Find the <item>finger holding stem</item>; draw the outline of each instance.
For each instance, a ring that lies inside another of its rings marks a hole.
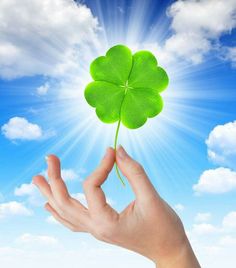
[[[119,119],[117,127],[115,136],[114,147],[115,152],[116,154],[117,145],[118,135],[120,126],[121,120]],[[121,176],[116,162],[115,161],[115,166],[117,175],[121,182],[124,187],[125,185],[124,181]]]

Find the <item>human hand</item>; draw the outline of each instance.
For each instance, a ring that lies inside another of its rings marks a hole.
[[[60,161],[56,156],[52,155],[47,157],[49,184],[43,176],[38,175],[33,178],[33,182],[48,200],[45,207],[52,215],[54,218],[73,231],[80,232],[88,232],[98,239],[113,244],[123,247],[141,254],[154,261],[159,268],[199,268],[200,266],[195,256],[185,233],[181,220],[171,208],[158,194],[148,178],[142,166],[132,159],[120,145],[115,155],[114,149],[108,148],[105,155],[97,169],[84,181],[83,186],[88,205],[88,208],[84,207],[80,202],[70,196],[64,182],[61,177],[60,166]],[[116,211],[106,202],[106,198],[101,186],[104,182],[112,169],[115,161],[123,174],[128,180],[137,198],[129,204],[120,214]]]

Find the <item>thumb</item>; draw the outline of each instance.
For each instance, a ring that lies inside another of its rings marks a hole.
[[[116,152],[116,161],[119,168],[123,174],[128,180],[138,200],[140,200],[145,201],[151,197],[157,197],[158,195],[155,189],[149,179],[145,171],[141,165],[136,161],[131,158],[127,153],[122,146],[119,146]]]

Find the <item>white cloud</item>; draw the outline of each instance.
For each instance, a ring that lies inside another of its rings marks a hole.
[[[52,137],[56,135],[55,131],[50,129],[46,131],[43,131],[41,127],[39,125],[29,122],[26,118],[22,117],[14,117],[10,119],[9,120],[9,121],[1,127],[2,134],[8,139],[13,141],[20,140],[26,141],[33,140],[44,140]]]
[[[193,227],[193,232],[198,235],[210,235],[220,232],[220,229],[217,227],[211,224],[207,223],[201,223],[199,224],[194,224]]]
[[[225,247],[226,246],[235,247],[236,245],[236,238],[229,235],[225,236],[224,236],[220,238],[219,244]]]
[[[214,128],[210,133],[207,140],[206,139],[206,143],[208,147],[208,155],[210,159],[214,162],[219,164],[223,164],[233,168],[235,167],[236,159],[236,121],[232,122],[230,122],[223,125],[219,125]]]
[[[175,205],[174,204],[174,208],[177,212],[181,212],[185,209],[184,205],[183,205],[179,203]]]
[[[81,237],[75,241],[76,245],[74,247],[70,244],[67,248],[55,246],[43,246],[39,249],[35,248],[35,244],[31,244],[27,247],[23,244],[19,244],[18,247],[7,246],[0,248],[0,252],[1,266],[11,268],[19,267],[30,268],[32,267],[37,268],[42,268],[40,267],[49,268],[54,267],[56,262],[57,268],[74,267],[78,267],[78,259],[79,261],[79,267],[84,267],[89,268],[100,267],[107,268],[111,267],[115,268],[126,267],[132,267],[141,268],[145,267],[149,268],[153,267],[153,262],[140,255],[130,251],[117,247],[93,240],[84,239],[81,242]],[[68,234],[65,240],[66,245],[68,242]],[[60,241],[62,245],[61,239]]]
[[[24,204],[14,201],[10,201],[12,202],[5,203],[1,203],[0,206],[0,218],[5,218],[11,216],[30,216],[34,213],[33,212],[24,206]]]
[[[194,219],[196,222],[204,223],[209,221],[211,218],[211,213],[197,213],[197,214]]]
[[[236,171],[230,169],[230,167],[235,168],[236,158],[236,121],[230,122],[223,125],[219,125],[215,127],[210,133],[206,141],[208,148],[208,155],[209,159],[215,163],[223,165],[229,167],[220,167],[215,169],[211,169],[204,171],[201,175],[197,184],[193,185],[193,189],[197,194],[202,193],[225,193],[236,189]]]
[[[169,16],[173,17],[172,27],[175,31],[179,33],[184,32],[195,32],[204,35],[208,35],[211,37],[217,37],[223,32],[229,32],[235,27],[236,23],[235,13],[236,9],[235,0],[228,0],[227,2],[223,0],[201,0],[183,1],[181,0],[176,2],[170,7],[169,12]],[[217,21],[211,18],[215,16],[219,17]]]
[[[202,62],[203,60],[203,55],[207,53],[210,50],[211,46],[209,41],[205,39],[202,39],[199,35],[192,32],[190,33],[182,33],[176,34],[172,36],[166,41],[164,49],[166,54],[168,51],[168,53],[176,56],[167,56],[171,59],[177,59],[174,57],[181,57],[188,61],[192,62],[194,64],[198,64]]]
[[[61,172],[62,179],[65,181],[73,181],[77,180],[81,181],[82,180],[79,174],[79,173],[72,169],[62,169]],[[44,169],[41,173],[43,176],[48,177],[47,175],[47,171],[45,170]]]
[[[48,92],[50,85],[49,87],[49,83],[45,83],[44,85],[39,86],[36,90],[37,94],[41,96],[46,95]]]
[[[59,225],[59,222],[52,216],[48,216],[46,219],[46,221],[47,223]]]
[[[193,190],[197,193],[210,193],[212,194],[225,193],[236,189],[236,172],[233,171],[227,168],[219,167],[221,168],[207,170],[203,172],[197,184],[193,185]]]
[[[216,268],[225,267],[234,267],[236,260],[235,252],[236,238],[236,229],[234,224],[236,219],[236,212],[232,211],[227,214],[222,220],[221,224],[217,225],[210,224],[208,223],[194,224],[192,228],[188,233],[188,236],[196,254],[198,257],[202,267],[212,267]]]
[[[42,235],[26,234],[19,237],[11,246],[6,245],[0,249],[0,255],[1,263],[3,267],[15,268],[17,266],[27,268],[33,267],[38,268],[42,267],[49,268],[51,264],[56,262],[58,268],[73,266],[79,258],[81,267],[91,268],[95,266],[107,268],[111,266],[115,268],[126,266],[139,268],[146,267],[152,267],[153,263],[147,259],[139,255],[127,250],[94,240],[89,236],[80,235],[78,236],[71,235],[66,231],[65,235],[60,236],[60,241],[55,237],[50,234],[45,235],[48,237],[55,238],[57,242],[48,243],[43,239],[38,241],[38,237],[46,237]],[[202,267],[212,267],[216,268],[227,267],[234,267],[236,259],[235,254],[235,240],[236,236],[233,232],[225,234],[221,226],[217,226],[206,224],[197,224],[191,231],[190,239],[195,252],[200,262]],[[63,246],[64,244],[70,247]]]
[[[234,229],[236,232],[236,211],[233,211],[229,213],[224,217],[222,224],[223,226],[223,228],[230,229]]]
[[[97,20],[92,14],[89,8],[72,0],[50,0],[32,1],[24,0],[20,1],[14,0],[0,0],[0,15],[1,19],[0,30],[0,77],[9,79],[24,76],[40,75],[57,76],[68,74],[78,69],[78,55],[79,51],[78,46],[88,45],[90,43],[96,44],[97,40],[96,35],[98,28],[98,24]]]
[[[223,217],[221,224],[217,226],[206,222],[207,221],[209,221],[211,217],[211,213],[198,213],[194,219],[197,223],[193,224],[192,230],[188,232],[190,237],[195,234],[200,235],[214,234],[219,236],[224,235],[224,237],[233,237],[233,235],[236,235],[236,211],[231,211]]]
[[[80,180],[81,180],[79,174],[75,171],[72,169],[63,169],[62,168],[61,173],[63,180],[67,181],[71,181],[79,179]]]
[[[19,187],[15,188],[14,193],[17,196],[31,195],[35,193],[36,191],[36,187],[32,184],[23,184]]]
[[[21,245],[33,247],[31,246],[54,246],[59,244],[59,242],[55,237],[43,235],[34,235],[27,233],[26,233],[22,235],[15,240],[16,243]]]
[[[235,66],[236,68],[236,47],[227,47],[226,50],[225,55],[225,59],[231,61],[234,68]]]
[[[235,0],[230,0],[226,1],[222,0],[200,0],[184,1],[180,0],[173,3],[169,8],[167,14],[172,20],[171,27],[173,31],[173,35],[168,39],[167,39],[163,49],[166,55],[167,60],[171,60],[176,59],[176,56],[182,58],[195,64],[201,63],[205,55],[210,51],[214,49],[219,49],[221,46],[219,40],[219,38],[225,34],[229,34],[236,25],[236,19],[235,15],[236,9],[236,5]],[[211,18],[218,18],[214,19]]]
[[[36,124],[30,123],[26,118],[20,117],[13,117],[7,122],[9,123],[4,124],[1,129],[4,136],[9,139],[12,140],[18,140],[16,139],[23,140],[37,140],[41,138],[42,138],[43,134],[41,127]]]
[[[23,184],[18,187],[15,188],[14,192],[15,196],[22,197],[27,197],[27,202],[30,204],[34,206],[42,206],[45,202],[44,198],[42,196],[35,185],[31,184]]]
[[[229,268],[234,268],[236,260],[235,251],[235,247],[229,245],[225,245],[221,244],[217,240],[217,236],[214,237],[216,238],[211,239],[213,235],[209,236],[211,237],[207,236],[203,240],[204,236],[198,237],[198,239],[196,242],[192,242],[192,245],[195,251],[195,253],[198,258],[201,265],[201,267],[218,268],[226,267]]]

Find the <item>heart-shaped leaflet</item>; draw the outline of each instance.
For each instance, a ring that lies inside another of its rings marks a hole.
[[[139,51],[133,55],[128,47],[122,45],[118,45],[111,48],[107,51],[106,56],[99,57],[92,62],[90,68],[91,77],[95,80],[88,84],[85,90],[85,97],[87,101],[92,107],[96,108],[96,113],[99,119],[105,123],[113,123],[118,121],[114,145],[114,149],[116,150],[118,134],[121,121],[127,128],[135,129],[144,125],[148,118],[154,117],[161,112],[163,106],[163,102],[159,93],[163,91],[168,85],[168,77],[164,69],[158,66],[155,56],[150,51]],[[124,186],[124,184],[116,164],[117,174]]]

